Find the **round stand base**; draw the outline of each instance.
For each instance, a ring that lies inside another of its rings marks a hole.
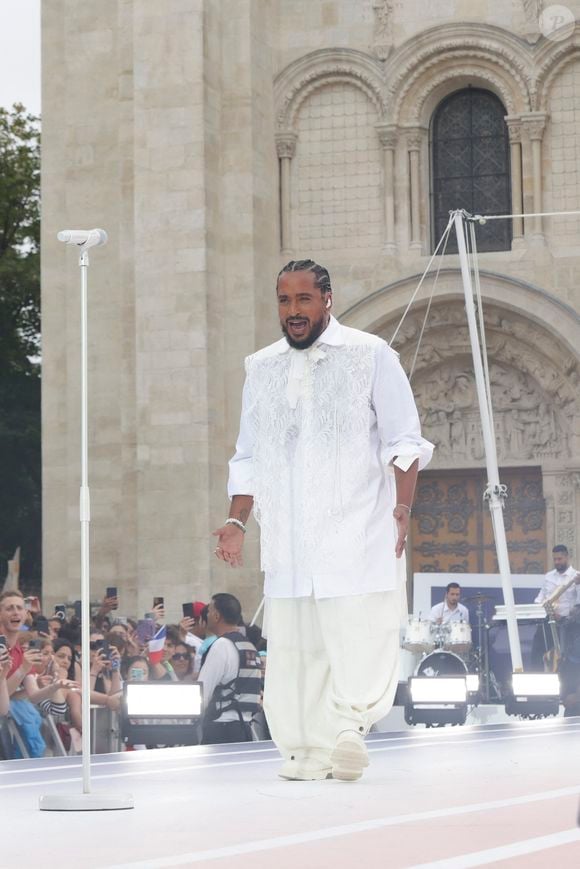
[[[39,807],[41,811],[104,811],[134,809],[134,801],[131,794],[110,794],[98,793],[58,794],[42,796],[39,801]]]

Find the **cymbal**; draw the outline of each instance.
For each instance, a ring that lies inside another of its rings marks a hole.
[[[492,600],[492,596],[478,592],[477,594],[464,598],[464,602],[469,602],[473,601],[482,602]]]

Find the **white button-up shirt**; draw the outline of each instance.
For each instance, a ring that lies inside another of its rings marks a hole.
[[[577,573],[576,569],[570,565],[565,572],[561,573],[554,569],[548,572],[545,576],[542,587],[534,602],[537,603],[542,603],[546,600],[555,592],[557,588],[563,585],[572,579]],[[580,586],[573,585],[559,597],[555,604],[556,611],[560,616],[565,617],[569,615],[571,609],[580,603]]]
[[[430,461],[433,446],[421,437],[419,420],[411,389],[395,352],[379,337],[343,326],[331,316],[328,327],[309,350],[291,349],[285,338],[247,358],[239,439],[230,466],[228,494],[253,495],[255,514],[261,528],[261,551],[267,597],[333,597],[393,589],[396,585],[396,526],[392,516],[396,496],[393,461],[405,471],[418,457],[420,469]]]
[[[445,624],[452,621],[464,622],[469,623],[469,609],[459,602],[454,609],[450,609],[446,601],[443,601],[433,606],[429,617],[430,621],[437,623],[441,619],[441,623]]]

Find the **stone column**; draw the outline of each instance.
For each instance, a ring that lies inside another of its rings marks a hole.
[[[410,227],[411,231],[410,248],[420,250],[422,246],[421,240],[420,219],[421,190],[420,177],[420,156],[425,134],[424,127],[408,128],[406,141],[409,158],[409,184],[410,216]]]
[[[384,248],[386,252],[391,254],[396,252],[395,226],[395,207],[394,203],[395,189],[395,153],[397,141],[397,129],[395,125],[379,124],[376,128],[383,151],[384,197],[385,219],[384,242]]]
[[[522,125],[526,131],[531,144],[532,170],[532,192],[533,212],[537,214],[542,211],[542,139],[547,117],[545,113],[539,112],[532,112],[521,116]],[[543,240],[543,226],[541,217],[534,217],[532,223],[532,237],[537,240]]]
[[[280,163],[280,209],[281,231],[281,252],[285,255],[290,255],[292,250],[291,213],[291,161],[295,154],[297,135],[291,131],[282,131],[275,134],[277,152]]]
[[[506,116],[505,120],[508,128],[510,146],[511,190],[512,212],[518,214],[523,213],[522,180],[522,161],[521,138],[522,128],[520,116]],[[512,248],[520,247],[523,242],[523,217],[514,217],[512,221]]]

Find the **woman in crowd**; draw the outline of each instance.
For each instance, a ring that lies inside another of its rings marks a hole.
[[[44,639],[40,648],[40,662],[31,673],[24,677],[24,684],[29,700],[39,706],[43,715],[52,715],[58,721],[62,721],[66,718],[68,708],[66,699],[69,691],[78,691],[81,684],[74,679],[74,671],[65,670],[61,668],[54,654],[53,644],[50,640]]]
[[[149,663],[147,657],[140,655],[136,655],[124,659],[122,663],[122,673],[123,677],[126,682],[143,682],[149,680]]]
[[[179,682],[193,682],[193,660],[190,647],[185,643],[181,642],[177,642],[174,647],[171,655],[170,662]]]

